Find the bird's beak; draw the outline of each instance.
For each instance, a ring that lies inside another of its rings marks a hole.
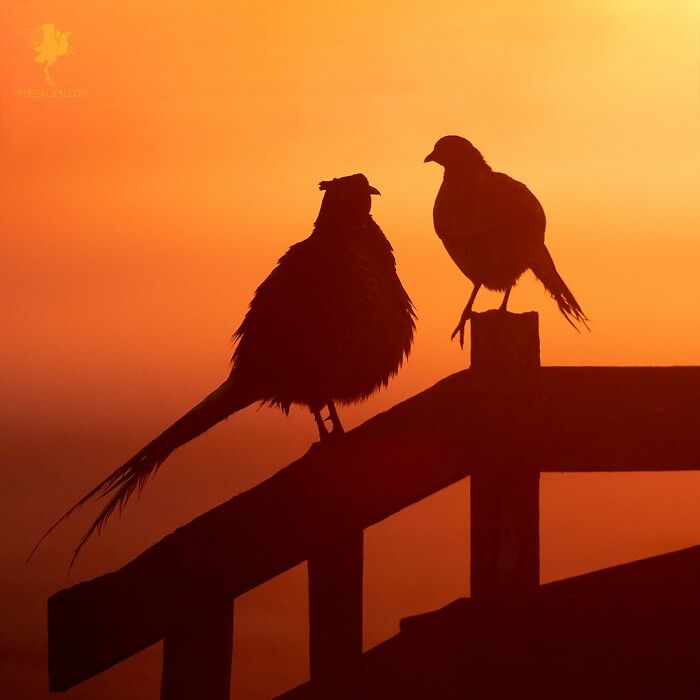
[[[372,195],[381,195],[380,191],[374,187],[370,185],[369,189],[369,193]]]
[[[425,157],[424,162],[425,163],[431,162],[435,162],[434,153],[434,151],[433,151]]]

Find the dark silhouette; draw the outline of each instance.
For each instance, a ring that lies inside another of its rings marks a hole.
[[[474,285],[471,295],[451,338],[458,334],[463,347],[465,322],[470,318],[475,297],[482,285],[490,289],[505,292],[501,308],[505,312],[512,287],[527,269],[531,269],[555,300],[567,321],[585,323],[587,318],[571,292],[558,273],[544,241],[546,218],[541,204],[525,185],[502,173],[494,172],[476,148],[465,138],[451,135],[440,138],[424,162],[437,162],[445,167],[444,179],[436,199],[433,213],[435,229],[452,259]]]
[[[172,452],[232,414],[257,401],[289,411],[291,404],[306,405],[314,416],[321,439],[329,435],[320,411],[327,406],[333,433],[343,432],[334,402],[349,404],[366,399],[396,374],[410,351],[415,328],[413,306],[397,275],[391,245],[370,214],[372,194],[380,194],[362,173],[321,182],[319,188],[325,192],[312,235],[291,247],[255,292],[246,316],[233,337],[237,342],[229,377],[207,397],[83,497],[44,536],[78,508],[92,499],[108,497],[107,503],[76,548],[73,561],[93,533],[99,532],[115,509],[124,507],[133,493],[140,489]]]
[[[453,374],[348,432],[341,440],[331,439],[262,482],[177,529],[118,570],[54,593],[47,604],[50,689],[64,691],[164,639],[162,700],[230,700],[232,615],[235,619],[239,596],[293,567],[308,561],[310,682],[281,695],[279,700],[403,698],[698,698],[700,546],[543,585],[539,571],[539,473],[697,470],[699,464],[700,367],[541,367],[537,313],[513,314],[491,310],[471,318],[470,369]],[[358,645],[349,636],[362,629],[362,556],[354,558],[354,543],[365,529],[469,476],[469,504],[470,600],[459,599],[443,609],[402,620],[400,633],[356,657]]]

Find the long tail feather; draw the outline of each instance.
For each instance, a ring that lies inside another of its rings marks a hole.
[[[235,381],[227,380],[187,413],[91,490],[54,523],[39,540],[30,554],[28,560],[50,533],[77,510],[90,501],[109,497],[102,510],[80,541],[73,554],[71,568],[82,549],[94,533],[100,533],[115,510],[123,511],[133,494],[140,491],[168,457],[179,447],[200,435],[228,416],[252,403],[255,399]]]
[[[552,258],[544,243],[539,250],[531,267],[532,270],[556,302],[561,312],[569,323],[578,331],[577,323],[582,324],[585,328],[590,330],[587,324],[588,319],[573,295],[557,271]]]

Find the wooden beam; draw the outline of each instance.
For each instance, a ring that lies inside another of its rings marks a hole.
[[[643,559],[636,560],[569,578],[549,582],[541,587],[542,595],[554,597],[577,597],[600,598],[642,595],[662,600],[666,598],[688,598],[697,597],[700,602],[700,546],[694,546]]]
[[[233,600],[199,613],[195,619],[187,620],[184,615],[180,619],[180,625],[165,636],[163,648],[163,667],[161,689],[161,700],[191,700],[195,698],[206,698],[210,700],[230,700],[233,635]]]
[[[362,655],[362,700],[396,697],[429,700],[436,697],[447,700],[470,697],[563,697],[584,700],[594,697],[637,698],[693,698],[697,696],[700,649],[700,546],[690,548],[542,585],[537,596],[523,600],[513,599],[496,601],[460,599],[436,611],[402,619],[400,633]],[[311,684],[303,684],[280,695],[278,700],[311,700]],[[497,635],[499,643],[489,643]]]
[[[363,633],[363,531],[358,531],[342,537],[327,546],[325,550],[310,557],[308,561],[309,597],[310,675],[316,698],[320,700],[332,697],[338,700],[352,700],[357,697],[354,682],[359,676],[362,655]],[[340,677],[346,680],[340,687],[337,682]]]
[[[668,471],[700,468],[700,432],[697,428],[700,415],[700,367],[654,368],[574,367],[543,367],[529,406],[526,399],[519,416],[512,424],[511,438],[529,452],[541,471]]]
[[[434,405],[458,405],[467,373],[454,380],[443,381],[429,393],[399,405],[345,435],[330,447],[316,445],[303,457],[254,488],[235,497],[169,535],[120,570],[61,591],[50,598],[48,607],[50,688],[63,691],[160,640],[183,609],[199,607],[205,592],[209,602],[229,600],[302,562],[351,532],[356,532],[468,475],[466,459],[455,459],[455,443],[449,434],[462,433],[460,418],[444,420]]]
[[[471,600],[460,601],[446,617],[401,633],[364,653],[359,693],[363,700],[394,698],[457,700],[468,698],[572,698],[582,700],[593,698],[617,698],[654,700],[658,698],[697,698],[698,682],[700,598],[653,598],[638,596],[633,598],[569,599],[545,599],[495,606],[475,605]],[[312,688],[307,683],[281,694],[277,700],[313,700]]]
[[[486,391],[469,371],[457,373],[350,432],[329,450],[316,448],[262,484],[237,496],[174,532],[119,570],[52,595],[48,605],[50,688],[64,690],[162,639],[182,609],[201,607],[202,594],[222,603],[304,561],[335,539],[365,528],[469,475],[474,468],[494,460],[506,440],[512,453],[526,455],[542,471],[564,471],[692,469],[700,467],[700,401],[700,368],[542,368],[533,383],[510,394]]]
[[[531,595],[539,586],[539,472],[529,455],[505,437],[486,460],[472,471],[470,489],[471,550],[470,555],[471,596],[475,599]],[[494,311],[476,315],[471,324],[471,371],[483,391],[508,395],[517,387],[526,390],[536,378],[540,366],[538,319],[537,313],[516,314]],[[483,411],[494,432],[518,420],[520,407],[518,403],[484,401]]]
[[[501,464],[475,470],[471,477],[470,496],[471,545],[470,560],[470,585],[472,598],[526,596],[536,591],[539,581],[539,472],[519,469],[517,465]]]
[[[540,347],[538,314],[536,312],[514,313],[493,310],[474,315],[471,324],[470,363],[471,369],[486,377],[492,386],[503,387],[540,368]]]

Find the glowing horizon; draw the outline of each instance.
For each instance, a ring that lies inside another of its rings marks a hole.
[[[3,521],[8,537],[7,598],[16,604],[8,634],[41,658],[44,597],[63,584],[65,559],[83,522],[60,532],[34,568],[14,569],[41,530],[70,502],[218,384],[228,371],[231,338],[257,285],[291,244],[309,234],[320,203],[319,180],[363,171],[383,194],[373,202],[373,214],[394,247],[400,275],[418,310],[418,332],[412,357],[386,391],[342,413],[348,428],[467,365],[467,357],[449,338],[470,288],[433,233],[432,207],[443,169],[421,161],[441,135],[457,132],[473,141],[493,168],[523,181],[540,199],[548,216],[547,243],[559,270],[591,320],[592,333],[574,333],[539,284],[527,273],[510,296],[512,311],[539,311],[544,365],[700,365],[700,329],[693,315],[700,307],[698,187],[700,183],[698,3],[580,1],[399,3],[256,3],[9,1],[0,4],[0,146],[3,192],[3,308],[4,427],[10,500]],[[302,452],[314,437],[313,420],[298,409],[287,420],[276,411],[245,412],[176,456],[145,495],[87,551],[78,578],[115,568],[166,532],[236,492],[251,486]],[[697,541],[700,523],[692,508],[697,479],[646,476],[598,495],[553,481],[543,524],[552,547],[543,556],[544,574],[552,577]],[[428,587],[418,554],[392,551],[402,526],[386,524],[369,561],[368,601],[384,615],[367,632],[375,642],[392,629],[397,614],[417,604]],[[427,547],[437,535],[462,526],[464,486],[398,519]],[[23,92],[46,87],[28,31],[48,22],[67,33],[74,53],[60,56],[49,70],[56,88],[86,90],[77,96],[31,97]],[[240,627],[251,638],[269,623],[262,591],[249,595],[256,612]],[[401,576],[411,574],[421,583],[394,598],[380,586]],[[562,521],[580,537],[572,553],[555,536]],[[117,672],[74,696],[123,686]],[[461,529],[438,550],[445,558],[461,551]],[[252,669],[260,662],[262,643],[241,648]],[[640,534],[651,511],[668,529]],[[148,662],[136,662],[121,674],[149,675]],[[483,292],[476,310],[494,307],[499,297]],[[452,582],[424,594],[443,601]],[[611,544],[600,534],[616,527],[623,533]],[[457,577],[460,562],[436,564]],[[300,657],[280,664],[289,678]],[[47,697],[39,678],[30,698]],[[255,688],[252,673],[233,682]],[[297,640],[292,623],[279,634]],[[301,583],[275,583],[288,593]]]

